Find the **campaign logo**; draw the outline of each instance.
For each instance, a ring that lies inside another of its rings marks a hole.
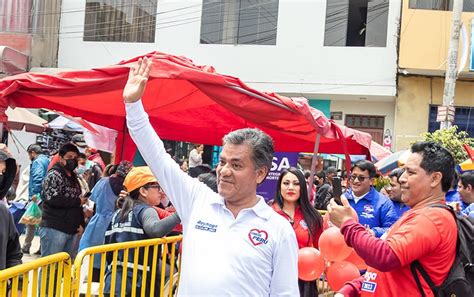
[[[372,205],[368,204],[366,205],[364,205],[364,212],[370,213],[374,212],[374,207]]]
[[[214,232],[215,233],[218,226],[219,225],[213,224],[211,224],[200,220],[196,223],[195,228],[196,229],[210,232]]]
[[[364,210],[361,215],[361,216],[365,218],[370,219],[374,218],[374,214],[373,216],[374,211],[374,207],[372,205],[366,204],[368,205],[364,205]]]
[[[377,285],[378,284],[372,281],[375,281],[377,277],[377,273],[367,271],[364,276],[365,280],[362,284],[361,290],[364,291],[374,293],[376,289]]]
[[[257,246],[263,244],[267,244],[268,242],[268,233],[265,231],[263,230],[253,229],[249,232],[248,236],[251,242],[254,246]]]
[[[303,220],[300,221],[300,226],[305,230],[309,229],[308,228],[308,227],[307,223]]]
[[[372,282],[366,282],[368,281],[362,283],[362,285],[361,290],[364,291],[374,293],[376,289],[377,285],[376,283]]]

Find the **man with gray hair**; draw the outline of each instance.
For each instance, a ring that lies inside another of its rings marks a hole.
[[[47,173],[47,169],[50,162],[49,158],[43,154],[43,151],[40,145],[36,144],[31,144],[27,149],[28,156],[31,162],[30,169],[30,173],[28,187],[28,197],[29,203],[40,203],[40,194],[42,190],[42,184],[45,177]],[[30,249],[35,233],[36,228],[35,225],[26,225],[26,231],[25,240],[22,249],[22,253],[26,254],[30,254]],[[40,250],[39,249],[35,254],[40,255]]]
[[[137,67],[132,68],[123,93],[126,106],[128,128],[143,157],[169,197],[182,221],[184,233],[183,253],[180,286],[178,292],[179,296],[298,296],[297,253],[296,237],[290,224],[267,205],[262,197],[256,195],[257,185],[263,182],[270,169],[274,151],[272,139],[265,133],[257,129],[243,129],[231,132],[223,138],[223,148],[216,171],[218,194],[197,180],[190,177],[180,169],[178,165],[165,151],[163,143],[153,129],[144,110],[141,100],[151,66],[151,60],[139,60]]]

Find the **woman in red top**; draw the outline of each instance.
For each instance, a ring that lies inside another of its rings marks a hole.
[[[288,220],[293,227],[296,235],[299,248],[308,247],[318,247],[318,241],[323,229],[322,225],[323,221],[322,217],[310,203],[309,200],[304,174],[297,168],[292,167],[283,171],[280,176],[278,181],[276,193],[272,208]],[[299,280],[300,297],[313,296],[317,296],[317,289],[314,282],[308,282]]]

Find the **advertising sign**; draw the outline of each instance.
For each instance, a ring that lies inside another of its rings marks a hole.
[[[272,166],[270,171],[263,183],[258,186],[257,191],[257,195],[263,196],[266,201],[273,199],[276,191],[278,178],[283,170],[292,167],[296,167],[298,159],[299,153],[276,152],[273,157]]]

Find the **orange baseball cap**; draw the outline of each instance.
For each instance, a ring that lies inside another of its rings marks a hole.
[[[158,181],[155,177],[151,171],[148,166],[141,166],[139,167],[135,167],[129,171],[129,172],[126,176],[123,184],[127,191],[130,192],[143,186],[149,183],[158,182]]]

